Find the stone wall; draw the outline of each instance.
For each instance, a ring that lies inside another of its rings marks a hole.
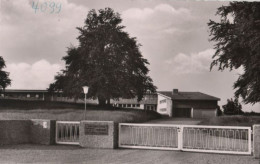
[[[253,136],[253,153],[255,158],[260,158],[260,124],[256,125],[254,125],[253,128],[254,135]]]
[[[118,146],[118,124],[113,122],[114,121],[81,121],[80,126],[80,145],[81,147],[94,148],[117,148]]]
[[[30,143],[30,129],[31,121],[29,120],[0,120],[0,145],[16,144],[29,143]]]
[[[55,121],[51,120],[42,120],[39,119],[35,120],[0,120],[0,145],[21,144],[29,143],[40,144],[47,144],[45,145],[55,144]]]

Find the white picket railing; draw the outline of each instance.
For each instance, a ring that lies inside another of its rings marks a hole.
[[[251,127],[224,126],[211,126],[191,125],[183,125],[182,128],[183,141],[182,148],[183,151],[206,152],[222,153],[235,154],[251,154]]]
[[[126,148],[132,148],[153,149],[174,150],[178,150],[178,126],[172,125],[159,125],[153,124],[155,125],[149,124],[134,124],[120,123],[119,126],[119,147]]]
[[[79,145],[79,126],[80,122],[74,121],[56,121],[56,143],[59,144],[66,144]]]
[[[152,149],[175,150],[189,151],[200,152],[223,153],[230,154],[251,154],[251,127],[222,126],[212,126],[190,125],[178,125],[156,124],[137,124],[119,123],[119,147],[124,148],[133,148]]]

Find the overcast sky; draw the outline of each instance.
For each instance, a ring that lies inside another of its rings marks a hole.
[[[209,42],[209,30],[207,25],[208,19],[218,20],[219,16],[215,16],[216,10],[220,6],[228,4],[227,2],[207,2],[160,0],[73,0],[54,0],[55,4],[45,0],[18,0],[14,1],[8,0],[1,0],[0,29],[0,55],[5,59],[7,66],[5,70],[10,72],[10,77],[12,80],[12,85],[8,88],[19,89],[46,89],[51,82],[53,82],[55,74],[64,68],[64,62],[60,59],[66,55],[67,46],[79,44],[76,38],[79,34],[75,27],[82,27],[87,14],[90,9],[99,9],[107,7],[113,8],[116,12],[120,13],[123,20],[122,25],[126,26],[125,30],[129,33],[131,37],[136,37],[138,41],[142,46],[141,51],[144,57],[149,60],[150,75],[159,90],[171,90],[176,87],[181,91],[200,91],[221,98],[220,106],[226,102],[227,98],[232,98],[234,93],[233,84],[241,70],[218,72],[216,69],[210,72],[209,68],[214,52],[213,47],[214,43]],[[243,107],[249,111],[254,110],[260,112],[260,105],[258,104],[252,107],[249,105]],[[33,2],[39,6],[38,11],[32,8]],[[49,6],[45,9],[45,1]],[[54,12],[50,6],[55,6]]]

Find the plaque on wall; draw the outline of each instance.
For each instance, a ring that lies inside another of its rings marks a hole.
[[[89,124],[85,124],[85,135],[108,135],[108,125],[97,125]]]

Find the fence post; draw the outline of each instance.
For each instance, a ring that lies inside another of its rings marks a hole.
[[[260,158],[260,124],[256,124],[258,125],[253,125],[253,154],[255,158]]]
[[[178,149],[182,150],[183,146],[183,126],[180,125],[178,128]]]

